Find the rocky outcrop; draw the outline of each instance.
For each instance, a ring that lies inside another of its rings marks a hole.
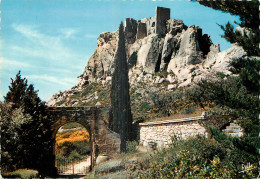
[[[97,43],[97,47],[94,53],[90,58],[84,72],[82,76],[80,76],[81,80],[79,80],[79,83],[84,84],[86,83],[81,83],[82,80],[86,81],[87,82],[91,82],[95,81],[99,78],[105,79],[107,76],[111,76],[113,67],[113,61],[116,49],[117,40],[118,36],[118,32],[111,33],[109,32],[105,32],[107,33],[102,33],[98,38]]]
[[[222,72],[229,75],[229,63],[231,59],[238,58],[246,55],[245,51],[234,43],[230,49],[221,52],[218,44],[214,45],[211,40],[209,35],[203,33],[200,27],[193,25],[187,27],[182,20],[174,19],[170,19],[170,9],[166,8],[157,7],[155,17],[146,18],[139,20],[135,20],[131,18],[127,18],[125,22],[125,42],[127,57],[132,66],[129,70],[129,80],[131,88],[141,83],[150,84],[151,87],[154,84],[160,84],[164,82],[169,83],[168,90],[172,90],[179,87],[183,87],[191,85],[208,76],[217,72]],[[114,59],[116,48],[118,41],[118,31],[114,32],[106,32],[99,35],[97,42],[97,47],[94,53],[90,58],[82,75],[78,77],[78,83],[73,89],[65,92],[69,94],[81,89],[84,85],[96,82],[104,84],[110,83],[114,69]],[[55,98],[62,101],[64,95],[57,93]],[[166,77],[156,77],[156,73],[166,73]]]

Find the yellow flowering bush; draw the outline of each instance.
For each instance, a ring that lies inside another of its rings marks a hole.
[[[56,138],[55,150],[56,154],[56,158],[60,159],[66,157],[72,159],[76,157],[77,158],[84,158],[84,156],[88,154],[90,150],[90,146],[89,141],[90,143],[90,137],[88,132],[86,131],[80,130],[76,131],[72,130],[73,131],[68,131],[61,133],[57,133]]]

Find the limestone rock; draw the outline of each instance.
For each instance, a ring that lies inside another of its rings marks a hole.
[[[197,36],[198,34],[199,27],[191,26],[183,33],[183,34],[181,38],[180,48],[176,56],[174,55],[173,55],[167,71],[170,71],[175,68],[179,67],[184,67],[188,65],[194,65],[202,62],[203,56],[202,52],[200,50]]]
[[[160,60],[161,60],[160,69],[160,71],[167,70],[168,65],[171,59],[172,54],[174,53],[174,56],[178,49],[178,43],[179,43],[178,39],[174,38],[173,39],[173,35],[169,33],[170,34],[166,34],[164,41],[162,52],[162,56]]]
[[[167,33],[169,33],[173,35],[177,35],[177,34],[182,32],[182,31],[187,29],[187,28],[186,24],[185,26],[182,20],[174,19],[169,19],[168,21],[167,19],[166,27]]]
[[[101,103],[99,102],[97,102],[95,106],[101,106]]]
[[[243,27],[239,26],[235,29],[235,32],[239,32],[243,37],[245,33],[247,36],[250,36],[251,32],[247,29]]]
[[[103,162],[108,160],[110,158],[108,156],[104,155],[98,155],[97,159],[96,160],[96,164],[99,164]]]
[[[177,85],[175,84],[172,85],[171,83],[169,86],[168,84],[168,90],[172,90],[177,88]]]
[[[107,33],[103,33],[98,37],[97,48],[94,53],[90,58],[83,74],[83,78],[88,81],[91,82],[96,81],[97,78],[103,78],[107,76],[111,76],[114,68],[113,65],[113,59],[115,54],[117,41],[118,36],[118,32],[111,33],[109,32],[105,32]]]
[[[175,76],[169,74],[168,73],[167,78],[168,79],[165,79],[171,83],[177,82],[176,81],[176,80]]]
[[[231,48],[221,52],[217,53],[213,56],[209,58],[206,59],[205,64],[208,68],[208,66],[211,67],[212,70],[217,71],[223,72],[230,73],[228,70],[230,66],[230,62],[232,59],[236,59],[241,57],[246,56],[246,52],[243,49],[243,48],[233,43]]]
[[[165,81],[165,79],[160,77],[161,76],[157,76],[155,80],[154,81],[155,84],[160,84]]]
[[[142,46],[138,52],[137,57],[137,63],[138,65],[143,67],[144,71],[148,73],[154,73],[156,70],[156,66],[159,59],[160,53],[162,49],[163,43],[163,39],[159,38],[159,36],[155,34],[149,36],[144,39],[143,40]],[[158,69],[157,72],[159,69],[158,67]]]
[[[146,25],[147,32],[147,36],[151,34],[154,34],[155,32],[155,24],[156,20],[154,16],[153,18],[149,17],[151,18],[145,18],[140,20],[141,23],[145,23]]]

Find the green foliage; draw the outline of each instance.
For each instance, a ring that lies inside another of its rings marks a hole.
[[[129,87],[128,68],[126,56],[125,45],[125,40],[123,23],[121,22],[119,29],[119,35],[118,46],[117,51],[114,58],[115,69],[112,78],[111,92],[110,96],[111,100],[111,107],[109,121],[109,125],[112,130],[120,134],[121,140],[121,151],[126,151],[126,141],[131,139],[132,133],[131,135],[132,129],[132,118],[130,102]]]
[[[197,1],[202,5],[210,7],[214,9],[240,16],[241,23],[238,24],[236,21],[235,23],[249,31],[248,35],[244,30],[244,35],[240,34],[242,33],[234,32],[234,27],[228,22],[225,26],[221,25],[220,26],[223,31],[224,29],[224,34],[222,37],[226,39],[228,41],[232,43],[236,42],[241,46],[243,47],[246,52],[250,55],[255,55],[259,56],[260,54],[259,46],[258,45],[260,41],[259,22],[258,16],[259,10],[259,2],[258,0],[246,1],[247,0],[240,1],[234,0],[224,1],[220,0],[216,0],[214,1]]]
[[[39,98],[36,91],[34,89],[33,85],[27,85],[27,80],[21,77],[19,70],[14,81],[12,78],[11,86],[9,87],[10,91],[6,95],[4,103],[0,103],[1,112],[0,110],[1,134],[2,132],[1,141],[1,148],[2,160],[1,164],[4,171],[11,171],[20,168],[30,168],[39,170],[40,173],[45,170],[49,170],[48,160],[45,158],[49,158],[52,152],[51,142],[50,139],[52,135],[49,130],[51,123],[45,116],[46,114],[44,105]]]
[[[4,173],[2,174],[4,178],[14,178],[29,179],[38,178],[39,172],[35,170],[24,169],[21,169],[17,170],[13,172]]]
[[[137,52],[133,52],[129,58],[128,61],[128,67],[129,69],[136,65],[137,61]]]
[[[13,109],[11,108],[11,104],[1,104],[1,119],[0,117],[1,125],[1,156],[2,154],[1,162],[1,166],[3,171],[11,171],[21,167],[22,163],[22,155],[24,151],[22,144],[23,144],[23,136],[22,136],[20,131],[22,127],[23,126],[28,123],[29,120],[31,120],[31,116],[23,113],[23,109],[19,108],[17,109]]]
[[[252,31],[253,30],[247,31],[250,33],[247,33],[244,29],[242,33],[237,31],[234,32],[234,27],[228,22],[225,26],[221,25],[219,25],[224,32],[224,35],[220,36],[226,39],[228,41],[232,43],[237,43],[241,46],[242,46],[245,51],[246,51],[248,55],[260,55],[260,51],[258,45],[260,41],[259,38],[260,33],[258,30]]]
[[[198,101],[202,102],[214,102],[220,108],[223,113],[223,109],[227,115],[233,116],[233,118],[239,119],[241,126],[244,130],[245,135],[243,137],[245,141],[248,141],[255,151],[258,147],[257,142],[257,137],[259,133],[258,117],[259,109],[259,101],[258,97],[254,95],[253,90],[247,90],[252,88],[244,85],[243,80],[239,77],[230,76],[225,79],[219,79],[205,81],[205,80],[201,81],[196,88],[197,92],[194,96],[194,102],[198,103]]]
[[[94,82],[88,85],[88,86],[84,88],[83,92],[79,95],[84,96],[85,96],[96,91],[99,85],[98,83],[94,83]]]
[[[167,77],[168,74],[171,74],[169,73],[165,70],[164,71],[156,72],[154,76]]]
[[[196,109],[195,108],[194,106],[187,106],[187,107],[183,109],[180,113],[181,114],[190,114],[194,113]]]
[[[226,79],[203,80],[202,81],[198,83],[198,88],[197,88],[199,96],[197,97],[202,101],[207,101],[214,102],[219,105],[222,105],[222,107],[227,106],[230,108],[237,109],[253,110],[258,108],[258,100],[255,96],[251,95],[249,95],[249,93],[244,85],[240,83],[240,78],[231,76]]]
[[[217,0],[213,1],[197,1],[201,4],[205,6],[212,7],[213,9],[220,10],[224,12],[230,13],[233,15],[238,15],[240,16],[241,24],[243,27],[247,27],[255,29],[258,28],[259,22],[260,21],[256,21],[256,19],[258,15],[258,8],[259,2],[256,0],[248,1],[244,0],[242,1],[232,0],[226,1]]]
[[[9,90],[5,97],[4,98],[6,103],[11,103],[13,109],[21,107],[24,109],[24,112],[30,114],[32,117],[37,118],[43,111],[44,106],[37,94],[38,91],[35,91],[33,86],[31,83],[28,87],[27,81],[26,79],[21,77],[20,71],[19,70],[14,81],[11,77],[11,86],[9,86]]]
[[[224,144],[226,148],[227,147],[231,147],[231,142],[232,144],[231,138],[218,130],[213,127],[210,126],[209,129],[210,127],[210,131],[212,135],[212,137],[213,135],[215,139],[220,142]]]
[[[128,153],[132,153],[136,152],[138,144],[138,142],[136,141],[129,141],[127,142],[126,151]]]
[[[143,111],[147,111],[151,109],[152,108],[150,104],[147,102],[143,102],[140,107],[140,110]]]
[[[222,79],[223,79],[229,75],[227,75],[221,72],[217,72],[216,75]]]
[[[211,128],[218,129],[216,130],[221,130],[225,128],[228,125],[234,120],[235,120],[235,116],[232,116],[231,113],[222,113],[222,110],[218,110],[216,111],[212,111],[208,112],[205,120],[201,121],[201,122],[203,125],[204,126],[210,130],[207,132],[211,133]],[[230,115],[225,115],[228,114]],[[230,112],[229,110],[228,112]]]
[[[25,95],[26,90],[28,85],[26,79],[21,77],[20,71],[19,71],[16,76],[16,78],[14,81],[11,77],[11,86],[9,86],[9,90],[5,97],[4,98],[7,103],[12,102],[13,104],[13,108],[17,108],[21,106],[22,104],[23,98]]]
[[[260,60],[255,58],[249,59],[251,58],[240,58],[238,59],[234,59],[231,63],[232,69],[231,67],[231,72],[234,74],[239,74],[240,80],[241,83],[246,87],[249,92],[255,94],[256,96],[259,92],[260,86],[259,80],[260,82],[260,73],[259,75],[260,67]]]
[[[84,160],[86,157],[86,155],[83,155],[78,152],[77,149],[75,149],[71,151],[70,150],[69,155],[66,156],[60,153],[56,154],[56,160],[58,163],[62,163],[62,161],[66,161],[70,160],[74,161],[79,160]]]
[[[209,139],[198,136],[184,141],[180,140],[174,141],[174,145],[173,145],[166,149],[164,149],[148,157],[140,159],[132,171],[129,171],[130,175],[130,178],[228,178],[235,177],[233,178],[252,177],[256,177],[258,173],[257,171],[258,167],[257,160],[254,155],[245,151],[237,150],[239,149],[234,146],[228,149],[221,143],[217,142],[213,139]]]

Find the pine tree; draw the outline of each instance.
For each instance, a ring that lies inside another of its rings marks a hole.
[[[20,71],[19,71],[16,76],[15,80],[14,81],[11,77],[11,86],[9,86],[9,90],[4,99],[6,103],[12,103],[13,108],[19,108],[17,107],[21,106],[23,98],[25,94],[28,84],[26,79],[21,77]]]
[[[126,55],[125,44],[124,29],[122,21],[119,27],[119,37],[117,51],[114,58],[115,69],[112,78],[111,95],[111,99],[110,122],[110,128],[114,131],[120,134],[121,140],[121,151],[125,152],[126,148],[126,141],[130,139],[131,135],[132,123],[132,119],[130,103],[129,89],[128,68]]]
[[[41,100],[38,96],[38,91],[34,90],[34,86],[31,84],[28,86],[26,78],[22,78],[21,76],[21,72],[19,71],[16,76],[14,81],[11,77],[11,86],[9,86],[9,90],[5,97],[4,98],[6,103],[11,103],[13,109],[17,108],[22,107],[24,111],[24,113],[30,114],[33,118],[38,118],[39,116],[42,112],[43,111],[44,105]]]
[[[220,0],[216,0],[212,1],[197,1],[201,4],[205,6],[210,7],[214,9],[229,13],[233,15],[239,15],[241,23],[234,22],[245,29],[242,34],[234,31],[234,27],[228,22],[225,26],[220,25],[221,29],[224,30],[224,35],[221,36],[231,43],[238,43],[246,51],[248,56],[260,56],[260,51],[259,46],[260,42],[259,19],[258,14],[259,16],[259,0],[254,0],[250,1],[244,0],[241,1],[235,0],[224,1]],[[259,71],[259,59],[253,58],[242,58],[238,59],[234,59],[231,63],[231,67],[232,67],[231,71],[235,74],[239,74],[241,83],[246,86],[249,91],[255,95],[259,94],[259,82],[260,78]]]
[[[216,79],[213,81],[201,81],[198,88],[201,92],[199,98],[206,101],[213,101],[220,106],[231,109],[229,114],[236,116],[237,119],[244,119],[240,121],[240,123],[244,130],[245,135],[239,139],[251,146],[250,151],[257,151],[259,147],[259,133],[260,129],[259,124],[259,96],[258,98],[260,84],[259,86],[260,77],[259,73],[260,67],[260,60],[255,56],[260,56],[259,44],[260,40],[259,21],[259,4],[258,0],[249,1],[245,0],[240,1],[236,0],[229,0],[224,1],[220,0],[208,1],[197,1],[201,4],[208,7],[235,15],[240,16],[241,23],[234,22],[244,29],[242,33],[234,31],[234,27],[228,22],[225,26],[219,25],[224,32],[223,38],[232,43],[238,43],[247,53],[248,57],[246,58],[232,59],[231,64],[230,62],[231,67],[230,71],[234,74],[238,74],[240,76],[228,76],[224,79],[219,79],[216,84]],[[240,146],[243,151],[244,149]]]
[[[249,0],[231,0],[225,1],[221,0],[207,1],[201,1],[195,0],[197,1],[202,5],[213,8],[213,9],[220,10],[223,12],[226,12],[231,14],[240,16],[240,19],[241,23],[239,23],[235,22],[235,23],[244,28],[244,32],[241,34],[240,32],[236,32],[234,31],[234,27],[229,22],[224,26],[225,25],[220,25],[221,29],[224,31],[224,35],[221,36],[231,43],[237,43],[241,46],[242,46],[249,56],[260,56],[260,52],[259,45],[260,41],[259,22],[259,1],[257,0],[247,1]]]
[[[1,129],[3,140],[1,142],[2,149],[1,153],[10,155],[3,155],[3,161],[7,161],[2,163],[4,168],[9,165],[12,169],[21,168],[32,168],[42,171],[46,171],[49,166],[45,165],[46,159],[52,152],[52,146],[50,143],[51,135],[50,131],[51,121],[46,117],[45,110],[45,106],[38,96],[37,92],[32,84],[28,85],[26,79],[21,77],[20,70],[13,81],[11,77],[11,84],[9,87],[9,91],[4,98],[5,100],[3,104],[0,104],[0,123],[2,127]]]

